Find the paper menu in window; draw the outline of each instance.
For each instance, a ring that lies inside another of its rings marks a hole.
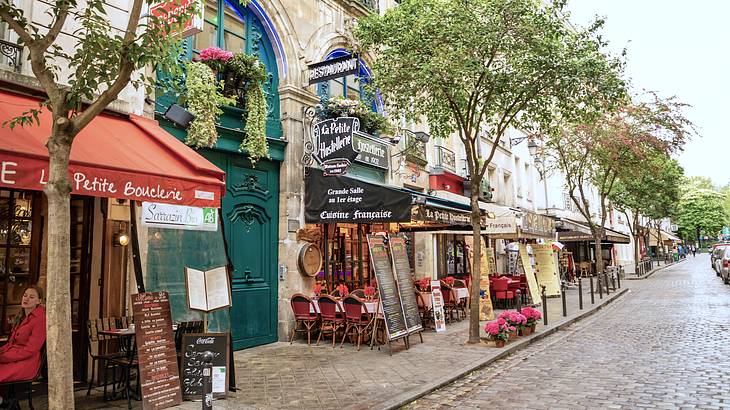
[[[188,296],[188,304],[190,309],[208,311],[208,305],[206,293],[206,274],[202,271],[185,267],[186,281],[186,285]]]
[[[225,266],[223,266],[205,272],[205,286],[207,298],[207,310],[209,311],[228,306],[231,304],[227,270]]]

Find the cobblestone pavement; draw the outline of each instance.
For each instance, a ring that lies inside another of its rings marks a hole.
[[[629,294],[587,320],[581,321],[510,356],[500,360],[410,404],[409,409],[478,408],[580,409],[585,408],[730,408],[730,393],[727,388],[730,371],[730,287],[724,285],[709,266],[709,255],[703,254],[657,273],[647,280],[631,282]]]

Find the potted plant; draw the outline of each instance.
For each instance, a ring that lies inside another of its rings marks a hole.
[[[317,117],[320,119],[327,119],[341,117],[357,117],[360,121],[361,131],[374,136],[393,133],[394,128],[385,116],[373,111],[360,100],[354,100],[341,97],[325,98],[317,108]]]
[[[344,297],[348,295],[349,294],[349,290],[347,286],[344,284],[340,284],[335,288],[339,291],[340,297]]]
[[[316,299],[318,298],[322,290],[322,286],[320,283],[316,283],[313,289],[314,297]]]
[[[191,62],[186,65],[187,72],[185,84],[186,91],[185,96],[188,111],[195,117],[187,130],[186,144],[197,148],[202,147],[212,147],[216,143],[218,136],[216,127],[218,118],[223,112],[220,106],[236,103],[233,99],[225,97],[220,90],[223,85],[217,81],[211,67],[201,62]]]
[[[455,278],[452,276],[448,276],[444,278],[443,277],[443,282],[450,286],[453,286],[455,282]]]
[[[509,334],[509,338],[512,340],[518,336],[518,330],[523,327],[526,322],[526,318],[522,315],[515,311],[504,311],[497,317],[506,321],[510,327],[511,327],[515,330]]]
[[[538,310],[528,306],[521,309],[520,313],[526,318],[526,328],[529,328],[531,333],[535,331],[537,321],[542,320],[542,313]]]
[[[265,68],[256,57],[241,53],[232,53],[213,47],[202,50],[196,62],[188,64],[188,81],[186,81],[186,96],[190,113],[196,116],[191,125],[199,121],[206,131],[194,130],[194,135],[188,139],[194,147],[213,146],[217,140],[218,135],[213,128],[218,117],[223,113],[218,106],[225,105],[236,106],[243,110],[242,119],[245,124],[243,131],[245,136],[238,149],[247,152],[253,165],[262,157],[269,158],[266,137],[266,120],[268,108],[262,84],[268,78]],[[194,64],[208,67],[212,78],[202,73],[202,69]],[[199,89],[191,89],[188,83],[192,76]],[[222,75],[222,80],[215,79],[217,74]],[[203,114],[204,118],[199,120],[197,114]],[[211,108],[214,102],[218,102],[216,108]],[[202,98],[204,103],[195,103]]]
[[[366,297],[367,300],[372,300],[374,297],[376,293],[376,288],[372,286],[366,286],[364,289],[364,293]]]
[[[216,75],[224,70],[228,61],[235,57],[233,52],[223,50],[217,47],[210,47],[200,51],[199,56],[193,60],[205,64],[211,68]]]
[[[425,277],[420,279],[416,282],[418,286],[421,291],[427,291],[430,286],[431,279],[427,277]]]
[[[494,321],[488,322],[485,326],[484,331],[489,335],[490,339],[495,340],[496,346],[497,348],[503,347],[509,338],[509,334],[515,331],[514,327],[510,326],[505,319],[499,318]]]

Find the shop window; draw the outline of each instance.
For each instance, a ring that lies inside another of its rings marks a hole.
[[[329,292],[333,291],[338,284],[344,284],[351,290],[358,289],[370,284],[373,276],[370,265],[367,235],[371,233],[387,231],[386,226],[381,224],[342,224],[320,225],[322,237],[320,245],[323,250],[324,262],[323,270],[317,275],[317,280],[325,285]]]
[[[40,203],[38,194],[25,191],[18,191],[0,190],[0,320],[0,338],[6,338],[10,331],[13,319],[20,311],[21,298],[25,288],[37,281],[38,253],[39,244],[38,235],[39,223],[38,218]]]
[[[437,255],[436,266],[438,278],[443,278],[447,276],[465,277],[470,275],[469,264],[465,250],[464,235],[437,235]]]

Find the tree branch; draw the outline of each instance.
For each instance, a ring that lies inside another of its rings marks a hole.
[[[111,86],[106,90],[92,103],[82,112],[73,118],[73,126],[75,130],[81,130],[89,123],[113,101],[117,98],[119,93],[123,90],[135,68],[135,63],[132,59],[127,59],[127,50],[136,38],[136,30],[139,24],[143,4],[143,0],[135,0],[130,11],[130,15],[124,37],[120,61],[121,66],[117,78]]]
[[[56,39],[60,33],[67,19],[69,11],[69,2],[63,2],[63,5],[59,7],[55,22],[53,24],[50,28],[48,32],[43,38],[38,41],[39,46],[45,51]]]

